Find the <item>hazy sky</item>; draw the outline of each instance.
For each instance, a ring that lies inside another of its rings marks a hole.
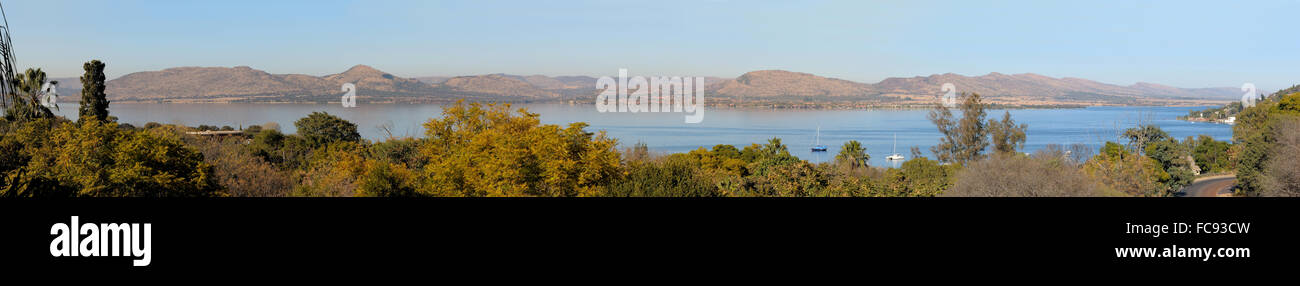
[[[192,1],[12,0],[3,2],[20,68],[41,67],[55,77],[79,76],[81,63],[93,58],[106,61],[110,78],[128,73],[180,66],[250,66],[273,73],[333,74],[362,63],[405,77],[497,73],[563,75],[605,75],[627,67],[633,75],[734,76],[757,69],[784,69],[871,83],[890,77],[908,77],[950,72],[967,75],[1032,72],[1055,77],[1078,77],[1125,85],[1141,81],[1185,87],[1238,86],[1249,81],[1270,92],[1300,82],[1300,18],[1300,0],[1256,1],[390,1],[257,0]]]

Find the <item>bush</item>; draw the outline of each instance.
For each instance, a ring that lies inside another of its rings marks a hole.
[[[1168,180],[1169,175],[1162,170],[1158,162],[1142,155],[1131,153],[1122,145],[1108,141],[1098,154],[1084,164],[1084,170],[1090,177],[1099,182],[1110,191],[1132,196],[1168,196],[1173,194],[1166,185],[1161,183],[1162,180]]]
[[[355,124],[324,112],[314,112],[294,123],[298,130],[298,135],[302,136],[310,146],[317,147],[324,146],[336,142],[358,142],[362,139],[357,131],[357,127]]]
[[[705,178],[700,173],[701,169],[685,156],[669,156],[659,162],[647,161],[634,161],[628,164],[625,176],[610,187],[603,195],[617,197],[715,197],[724,195]]]
[[[196,138],[192,144],[202,152],[207,163],[213,166],[214,172],[217,182],[227,188],[227,192],[232,196],[247,197],[276,197],[287,196],[295,187],[297,182],[292,172],[280,170],[239,143],[244,139],[234,138],[223,140],[219,138]]]
[[[948,196],[1007,197],[1079,197],[1096,196],[1100,194],[1094,182],[1082,171],[1069,163],[1068,157],[1050,152],[1041,152],[1032,157],[1012,154],[996,155],[969,165],[958,174],[955,186],[943,195]]]
[[[1300,152],[1300,120],[1293,119],[1279,122],[1277,128],[1276,142],[1270,151],[1272,159],[1267,162],[1263,171],[1263,186],[1262,195],[1267,196],[1300,197],[1300,163],[1296,157]]]
[[[116,123],[88,120],[78,124],[61,124],[49,134],[47,143],[24,146],[31,149],[20,153],[33,155],[26,165],[11,173],[5,192],[7,196],[57,196],[164,197],[221,196],[226,194],[212,176],[212,167],[204,162],[202,153],[185,144],[173,134],[162,131],[140,131],[119,129]]]

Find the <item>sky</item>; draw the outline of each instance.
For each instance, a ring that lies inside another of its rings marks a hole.
[[[354,65],[365,64],[404,77],[489,74],[610,75],[625,67],[634,75],[658,75],[734,77],[753,70],[782,69],[869,83],[889,78],[951,73],[967,75],[1034,73],[1055,77],[1077,77],[1124,85],[1145,81],[1181,87],[1236,87],[1252,82],[1263,91],[1282,89],[1300,81],[1299,0],[1251,1],[603,1],[260,0],[256,1],[144,0],[3,0],[19,69],[38,66],[54,77],[76,77],[82,73],[81,63],[95,58],[106,62],[108,77],[180,66],[248,66],[274,73],[325,75],[341,72]]]

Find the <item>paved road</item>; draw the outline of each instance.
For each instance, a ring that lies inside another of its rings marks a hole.
[[[1224,175],[1204,178],[1196,180],[1195,182],[1183,190],[1184,196],[1191,197],[1216,197],[1221,193],[1229,192],[1231,187],[1235,184],[1235,175]]]

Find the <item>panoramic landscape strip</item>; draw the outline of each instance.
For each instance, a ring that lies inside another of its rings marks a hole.
[[[619,143],[580,121],[564,126],[541,124],[537,114],[503,104],[458,101],[443,108],[442,116],[423,122],[424,136],[370,141],[359,135],[356,124],[321,111],[295,121],[296,133],[283,134],[277,126],[188,126],[150,122],[141,126],[119,123],[109,111],[103,61],[86,62],[77,119],[57,116],[50,110],[45,73],[36,68],[15,75],[13,92],[7,93],[2,142],[4,183],[0,195],[14,197],[121,196],[613,196],[686,196],[871,197],[988,196],[1182,196],[1187,195],[1294,196],[1298,177],[1289,154],[1296,154],[1300,95],[1298,87],[1276,92],[1243,109],[1240,103],[1228,104],[1235,122],[1232,143],[1205,136],[1175,139],[1156,125],[1126,126],[1115,140],[1096,150],[1084,145],[1052,145],[1032,153],[1023,152],[1029,126],[1016,121],[1009,112],[988,115],[989,105],[979,93],[962,94],[954,108],[935,102],[928,118],[943,137],[930,149],[931,159],[914,146],[909,155],[895,154],[903,162],[899,168],[872,167],[860,141],[847,141],[829,162],[813,163],[791,155],[790,146],[779,137],[745,146],[721,144],[684,153],[660,154],[639,143],[620,150]],[[1206,192],[1197,179],[1235,174],[1236,183]]]

